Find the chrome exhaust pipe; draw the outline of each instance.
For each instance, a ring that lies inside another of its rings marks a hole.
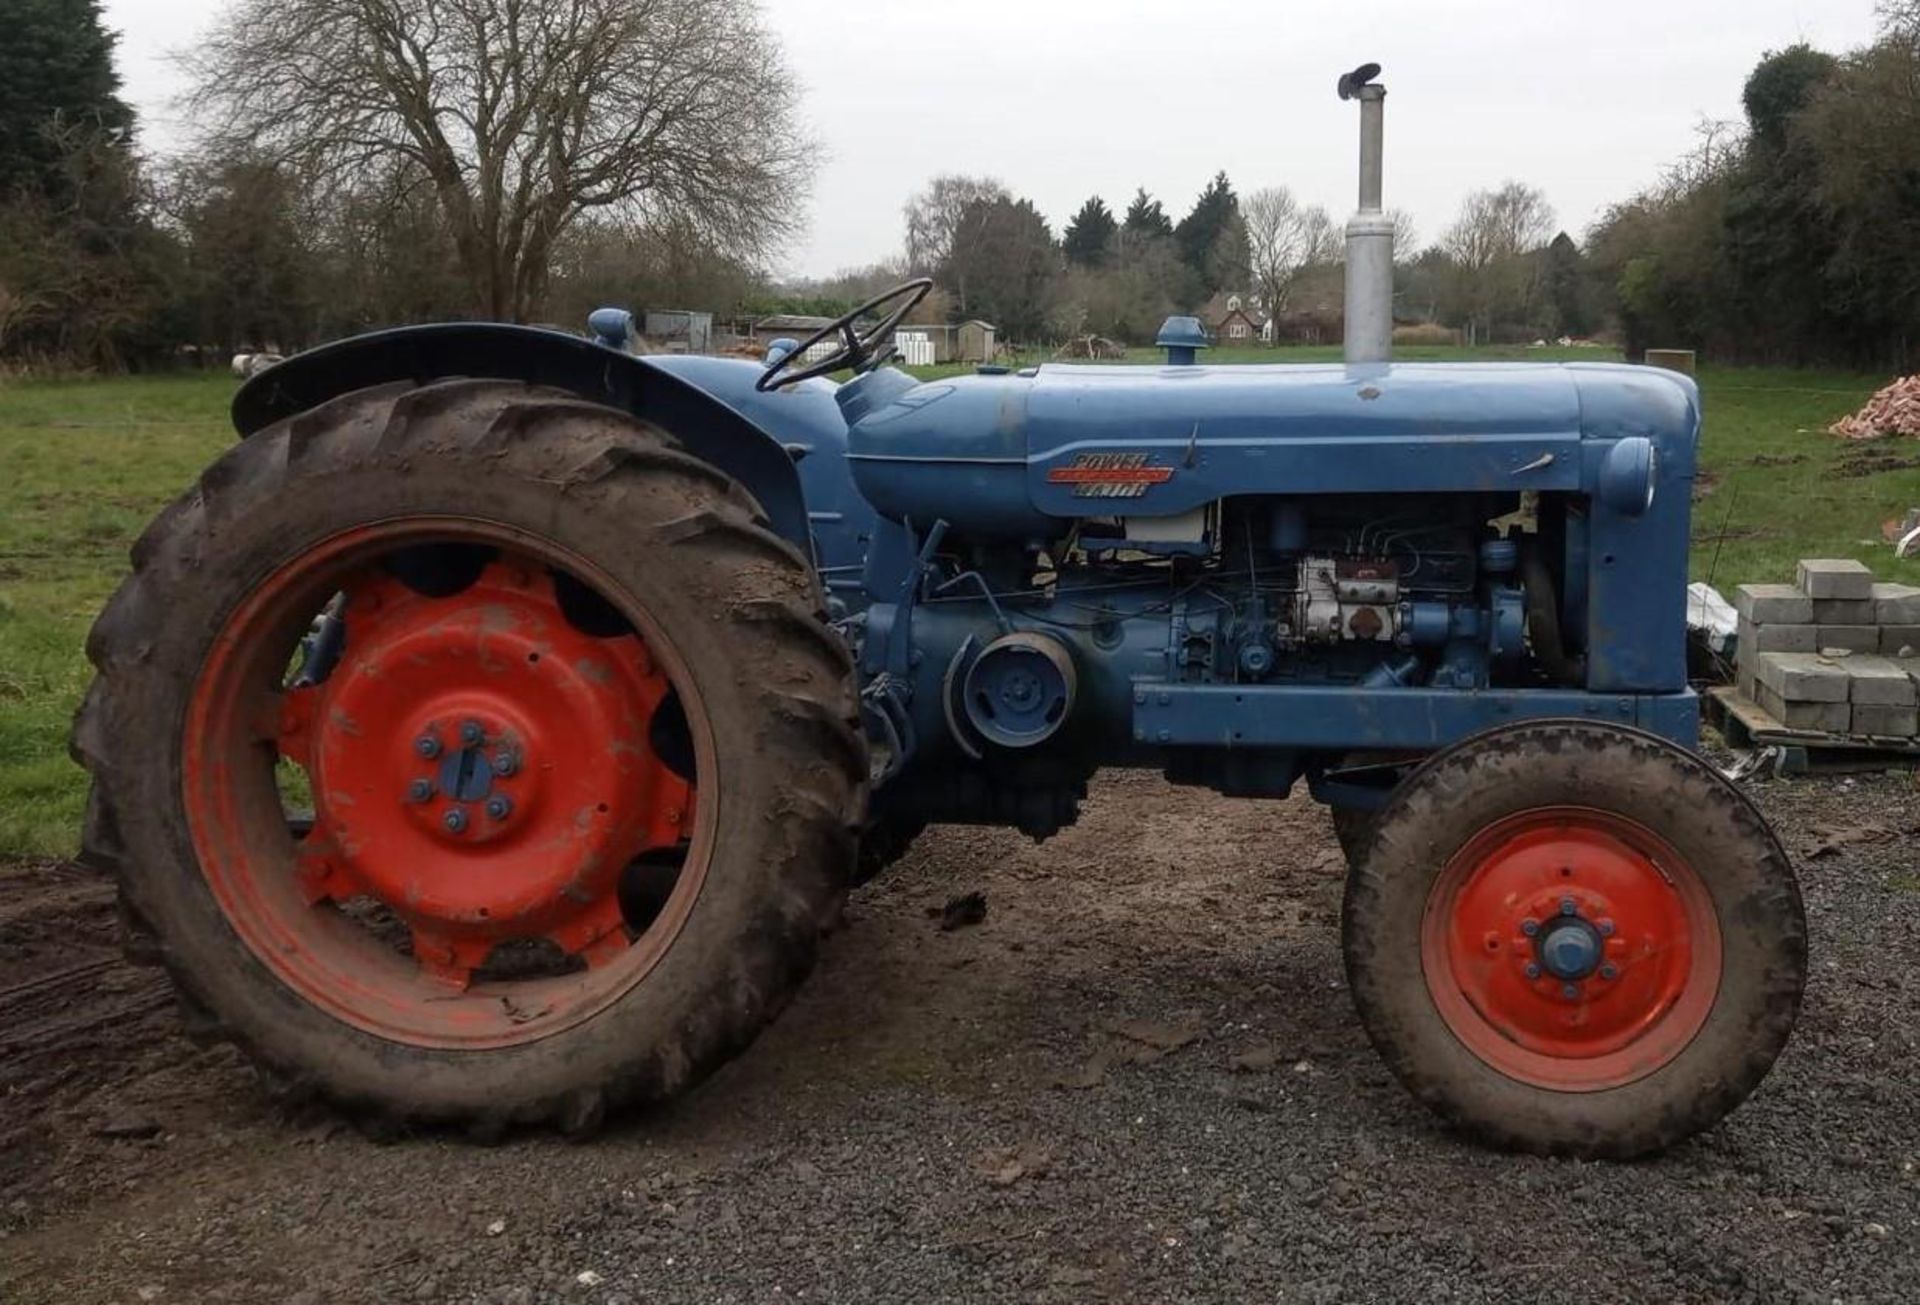
[[[1393,223],[1383,210],[1385,87],[1373,81],[1382,72],[1379,64],[1366,64],[1339,78],[1338,92],[1342,100],[1359,100],[1361,111],[1360,183],[1359,207],[1346,226],[1345,360],[1349,365],[1389,363],[1391,356],[1393,321]]]

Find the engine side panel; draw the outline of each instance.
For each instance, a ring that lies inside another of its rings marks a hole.
[[[1530,497],[1550,506],[1561,623],[1585,656],[1580,686],[1601,692],[1678,692],[1685,688],[1683,600],[1699,406],[1692,382],[1658,370],[1613,365],[1453,364],[1356,368],[1317,366],[1045,367],[1024,375],[964,378],[905,389],[866,410],[848,432],[854,483],[885,517],[919,531],[944,521],[952,538],[980,548],[1002,543],[1038,548],[1071,535],[1082,547],[1102,534],[1158,554],[1203,556],[1219,547],[1208,518],[1228,498],[1249,495],[1384,519],[1405,511],[1420,495]]]
[[[1052,516],[1084,515],[1101,498],[1100,460],[1123,453],[1169,473],[1164,480],[1128,486],[1127,513],[1173,516],[1233,493],[1399,493],[1437,491],[1566,490],[1580,485],[1581,403],[1567,372],[1552,366],[1405,366],[1353,369],[1338,366],[1252,366],[1139,368],[1050,367],[1040,370],[1030,402],[1028,492],[1035,507]]]

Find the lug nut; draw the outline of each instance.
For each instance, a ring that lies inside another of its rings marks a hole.
[[[1560,907],[1560,913],[1564,916],[1573,916],[1577,914],[1577,904],[1571,896],[1561,898]]]
[[[414,749],[420,757],[431,760],[439,756],[442,750],[439,740],[431,734],[423,734],[415,740]]]
[[[489,798],[485,806],[486,813],[492,820],[505,820],[512,810],[512,801],[504,795],[496,795]]]
[[[1619,972],[1616,966],[1610,963],[1602,966],[1599,972],[1601,978],[1608,980],[1612,980],[1618,977]]]
[[[456,808],[446,812],[443,818],[443,824],[447,831],[454,834],[461,834],[467,829],[468,821],[465,811]]]
[[[1601,919],[1596,926],[1599,933],[1602,937],[1611,937],[1615,931],[1615,923],[1610,919]]]
[[[459,733],[462,743],[468,746],[476,745],[484,741],[484,727],[476,720],[467,720],[461,724]]]
[[[517,773],[520,763],[518,756],[513,750],[504,748],[497,752],[493,760],[493,770],[496,775],[503,778],[510,777]]]
[[[429,802],[433,794],[433,787],[429,780],[423,779],[415,779],[410,784],[408,790],[408,800],[416,804]]]
[[[1528,979],[1538,979],[1542,974],[1541,968],[1538,963],[1529,962],[1525,967],[1525,974]]]
[[[1577,985],[1570,983],[1564,985],[1562,991],[1563,997],[1569,1000],[1577,999],[1580,994],[1580,990]]]
[[[1521,928],[1523,935],[1530,937],[1537,935],[1540,926],[1537,920],[1529,918],[1522,921]]]

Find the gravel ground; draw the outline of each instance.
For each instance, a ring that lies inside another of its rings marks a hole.
[[[110,958],[111,906],[101,887],[63,866],[0,868],[0,1298],[9,1301],[448,1301],[1318,1299],[1495,1300],[1578,1294],[1597,1299],[1913,1300],[1920,1267],[1920,1103],[1915,1100],[1920,988],[1920,793],[1905,776],[1759,784],[1757,792],[1800,864],[1812,928],[1814,973],[1797,1038],[1764,1088],[1720,1128],[1658,1161],[1613,1166],[1516,1158],[1473,1150],[1439,1129],[1380,1068],[1350,1012],[1336,945],[1341,865],[1324,814],[1307,803],[1235,802],[1129,775],[1102,781],[1081,825],[1041,848],[999,831],[939,830],[854,903],[815,980],[754,1050],[682,1102],[579,1145],[530,1136],[488,1150],[433,1136],[375,1145],[326,1117],[277,1117],[231,1052],[191,1047],[153,979]],[[985,922],[946,933],[931,916],[955,893],[985,892]]]

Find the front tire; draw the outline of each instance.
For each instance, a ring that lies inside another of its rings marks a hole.
[[[1362,1022],[1388,1065],[1415,1096],[1472,1138],[1510,1150],[1624,1159],[1659,1151],[1719,1121],[1759,1084],[1785,1046],[1797,1015],[1806,969],[1805,921],[1790,862],[1758,812],[1738,790],[1693,755],[1651,734],[1593,723],[1548,721],[1490,730],[1431,758],[1403,783],[1378,821],[1368,853],[1349,878],[1344,923],[1345,964]]]
[[[134,571],[96,623],[88,649],[99,674],[77,718],[72,747],[93,778],[85,855],[114,871],[132,928],[215,1032],[240,1045],[280,1084],[381,1124],[457,1123],[488,1137],[515,1123],[591,1129],[609,1109],[670,1096],[742,1049],[783,1005],[814,961],[821,929],[836,918],[851,874],[866,765],[846,648],[821,621],[818,582],[803,556],[769,532],[751,496],[654,427],[558,392],[490,380],[361,390],[274,426],[236,445],[154,523],[134,550]],[[339,661],[282,678],[315,611],[340,612],[346,632]],[[644,920],[632,918],[627,870],[653,859],[675,865]],[[312,824],[289,819],[285,776],[291,760],[312,792]]]

